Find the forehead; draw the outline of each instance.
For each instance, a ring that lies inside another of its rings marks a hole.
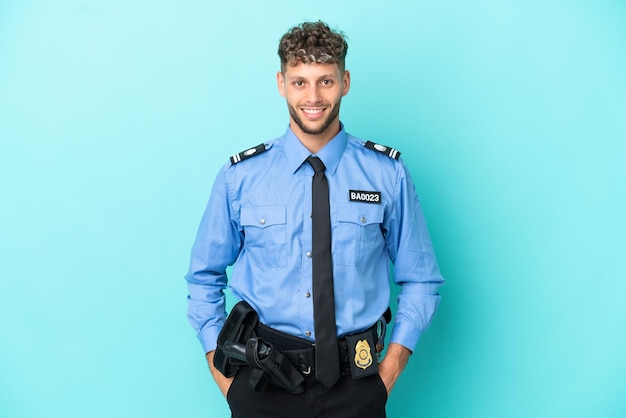
[[[314,79],[322,77],[334,77],[339,78],[341,74],[338,64],[304,63],[301,62],[294,66],[286,65],[285,67],[284,76],[287,78],[305,78]]]

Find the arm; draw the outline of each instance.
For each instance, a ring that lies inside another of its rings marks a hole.
[[[229,378],[225,377],[220,371],[216,369],[213,362],[213,358],[216,351],[211,351],[207,353],[206,352],[206,356],[210,371],[212,375],[224,397],[226,397],[229,389],[234,379],[233,377]]]
[[[192,250],[189,271],[185,277],[188,284],[188,308],[187,313],[189,321],[196,331],[205,353],[213,351],[216,347],[218,335],[226,318],[224,290],[227,284],[226,268],[234,262],[239,253],[242,243],[242,236],[238,228],[238,223],[232,211],[227,184],[226,169],[222,169],[218,174],[214,183],[210,198],[200,224],[195,242]]]
[[[398,166],[397,191],[393,206],[390,209],[386,238],[388,251],[394,266],[394,282],[401,286],[394,326],[390,339],[390,343],[399,345],[404,348],[405,355],[414,349],[423,331],[427,329],[436,311],[440,298],[437,290],[444,282],[439,269],[423,213],[411,178],[403,163]],[[399,356],[399,371],[403,368],[402,360],[403,356]],[[388,351],[387,355],[394,354],[395,359],[395,352]]]
[[[379,374],[387,390],[388,394],[390,393],[396,381],[408,362],[411,351],[402,345],[395,343],[391,343],[387,349],[387,352],[383,360],[379,365]]]

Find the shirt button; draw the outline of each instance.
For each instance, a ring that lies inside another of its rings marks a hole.
[[[305,295],[306,298],[310,298],[311,297],[311,293],[310,292],[306,292]]]
[[[263,218],[260,219],[260,224],[263,225],[266,223],[266,220]]]
[[[365,217],[361,217],[361,223],[365,223],[366,222],[366,218]]]
[[[312,251],[311,253],[310,251],[306,253],[306,255],[308,258],[312,258]]]
[[[307,337],[311,336],[311,332],[307,330],[305,333],[305,334]]]

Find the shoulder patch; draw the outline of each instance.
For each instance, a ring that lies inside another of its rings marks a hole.
[[[383,154],[393,159],[398,160],[401,154],[398,150],[382,145],[368,141],[364,144],[366,148]]]
[[[242,161],[265,152],[269,148],[263,143],[247,150],[234,155],[230,157],[231,164],[236,164]]]

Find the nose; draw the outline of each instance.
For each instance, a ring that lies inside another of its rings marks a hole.
[[[307,95],[306,97],[308,102],[313,103],[317,103],[321,101],[320,93],[320,89],[318,85],[316,84],[312,84],[307,91]]]

